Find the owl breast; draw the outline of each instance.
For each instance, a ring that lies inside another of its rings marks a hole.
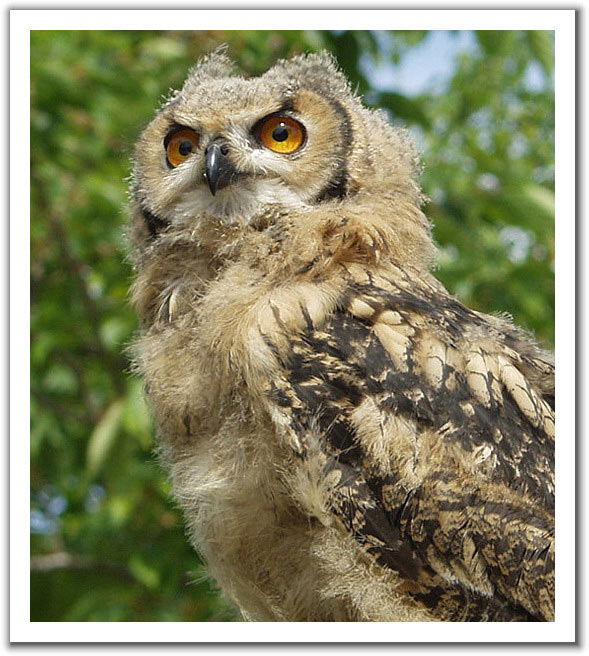
[[[131,195],[133,253],[136,276],[131,295],[141,321],[141,334],[135,346],[135,367],[143,375],[156,422],[162,459],[171,473],[175,495],[185,512],[191,540],[224,592],[235,601],[247,619],[268,621],[550,621],[554,616],[554,372],[553,359],[511,323],[467,309],[430,274],[436,252],[417,181],[418,157],[407,133],[388,124],[385,115],[364,108],[329,55],[310,55],[279,62],[259,79],[235,76],[228,58],[217,52],[194,68],[182,90],[166,101],[137,143]]]
[[[198,299],[189,295],[175,300],[177,307],[191,308],[152,325],[138,345],[143,357],[142,368],[156,414],[162,457],[172,476],[175,496],[184,508],[193,545],[203,556],[212,575],[249,620],[264,621],[359,621],[368,617],[375,621],[430,621],[430,617],[410,598],[399,597],[394,604],[384,607],[376,601],[384,588],[393,590],[400,585],[400,578],[387,570],[374,579],[370,560],[325,507],[332,481],[324,478],[324,461],[319,451],[312,457],[300,458],[301,443],[287,422],[268,403],[268,381],[277,377],[281,359],[273,343],[288,349],[288,339],[311,322],[319,327],[344,297],[344,279],[313,283],[303,280],[280,289],[236,264],[211,284]],[[361,612],[348,599],[361,584],[371,609]],[[332,592],[334,566],[344,591],[334,596]]]

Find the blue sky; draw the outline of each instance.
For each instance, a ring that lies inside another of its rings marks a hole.
[[[415,96],[425,92],[443,93],[455,70],[457,58],[461,53],[475,51],[478,47],[476,37],[473,31],[431,31],[419,45],[409,49],[398,65],[388,61],[375,65],[369,56],[365,56],[362,62],[362,69],[374,88],[381,91],[395,91],[408,96]],[[526,74],[526,82],[531,91],[543,88],[545,82],[545,76],[538,62],[532,62]],[[383,34],[381,41],[386,60],[387,37]]]
[[[418,46],[411,48],[401,59],[400,63],[396,65],[389,61],[375,66],[366,58],[363,63],[364,71],[375,88],[382,91],[387,90],[393,90],[411,96],[417,95],[427,90],[443,91],[447,82],[454,72],[456,59],[459,53],[470,51],[477,48],[476,39],[472,31],[451,32],[447,31],[431,31]],[[384,46],[387,39],[382,39]],[[386,46],[382,49],[386,54]]]

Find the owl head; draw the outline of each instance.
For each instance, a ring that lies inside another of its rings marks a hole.
[[[233,64],[222,49],[201,60],[189,75],[182,89],[172,94],[145,129],[137,143],[131,189],[134,243],[151,249],[162,235],[203,233],[206,225],[231,230],[258,230],[290,220],[298,226],[309,225],[319,216],[345,221],[347,234],[352,235],[354,225],[372,230],[369,242],[380,239],[382,248],[409,245],[410,255],[433,248],[427,221],[419,209],[423,198],[415,181],[419,161],[407,131],[390,125],[384,112],[366,109],[329,53],[303,55],[279,61],[261,77],[245,78],[235,73]],[[333,228],[322,226],[318,232],[327,233]]]

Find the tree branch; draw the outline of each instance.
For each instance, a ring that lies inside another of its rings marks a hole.
[[[33,572],[49,572],[61,569],[89,570],[102,571],[115,574],[129,580],[135,580],[135,578],[127,568],[123,566],[105,562],[97,561],[87,557],[66,552],[57,552],[52,554],[33,556],[30,561],[30,570]]]

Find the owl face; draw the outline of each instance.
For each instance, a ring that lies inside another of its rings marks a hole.
[[[259,219],[273,217],[296,210],[300,212],[326,200],[344,197],[351,189],[346,167],[352,146],[352,120],[342,96],[354,103],[346,81],[327,57],[316,56],[282,62],[260,78],[246,79],[230,76],[230,63],[221,55],[214,55],[194,70],[182,89],[160,111],[144,132],[137,147],[134,177],[134,194],[143,210],[165,223],[190,223],[204,216],[223,222],[248,224]]]
[[[390,125],[384,113],[367,109],[349,89],[349,83],[328,53],[314,54],[279,61],[261,77],[246,79],[234,74],[231,60],[218,51],[201,61],[191,72],[182,89],[168,100],[144,131],[137,143],[131,189],[134,239],[137,243],[150,244],[153,238],[168,227],[199,239],[199,227],[232,225],[261,229],[286,216],[295,221],[304,214],[330,206],[333,211],[369,204],[371,213],[400,216],[399,207],[411,205],[410,213],[419,214],[421,195],[414,179],[418,160],[412,141],[405,131]]]

